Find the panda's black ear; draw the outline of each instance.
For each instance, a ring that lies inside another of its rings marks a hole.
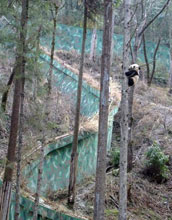
[[[141,67],[139,67],[139,70],[141,70]]]

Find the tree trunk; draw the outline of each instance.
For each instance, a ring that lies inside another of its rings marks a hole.
[[[21,94],[20,115],[19,133],[19,140],[17,152],[17,169],[16,186],[16,192],[15,197],[16,195],[15,212],[15,220],[19,220],[20,208],[20,200],[19,202],[20,194],[20,187],[21,181],[20,183],[21,175],[21,152],[23,145],[23,133],[24,113],[24,88],[25,80],[26,79],[22,78],[22,87]],[[24,78],[25,69],[25,65],[23,65],[23,71],[22,69],[23,75]]]
[[[169,79],[169,94],[172,94],[172,28],[170,24],[169,27],[169,35],[170,49],[170,64]],[[171,22],[170,20],[169,23]]]
[[[111,58],[110,65],[112,66],[114,55],[114,28],[115,14],[113,9],[112,11],[112,36],[111,49]]]
[[[146,44],[144,32],[143,35],[143,46],[144,58],[146,63],[147,75],[146,73],[147,79],[147,85],[150,79],[150,71],[148,59],[147,54]]]
[[[97,30],[95,27],[93,30],[91,42],[90,57],[89,59],[92,61],[94,61],[94,57],[96,56],[96,51],[97,37],[97,33],[96,35]]]
[[[124,40],[123,59],[123,63],[124,79],[122,85],[122,90],[121,111],[121,137],[120,158],[120,182],[119,203],[119,214],[118,219],[121,220],[126,220],[127,218],[127,163],[128,143],[128,109],[129,111],[128,104],[128,82],[126,76],[125,78],[125,73],[128,69],[129,64],[130,46],[130,29],[131,13],[130,9],[131,5],[131,0],[125,0],[124,3],[124,12],[125,16],[124,25]]]
[[[156,65],[156,57],[159,47],[161,39],[159,38],[158,42],[155,49],[153,57],[153,66],[151,75],[150,80],[148,85],[151,86],[153,78],[155,73]]]
[[[16,61],[16,65],[15,76],[16,76],[15,83],[15,87],[14,94],[12,111],[11,124],[9,141],[7,157],[7,162],[6,164],[4,176],[0,199],[0,219],[3,220],[7,220],[8,218],[10,203],[11,192],[12,182],[12,177],[15,164],[15,158],[16,144],[18,129],[18,125],[19,117],[21,89],[22,77],[23,72],[22,74],[23,67],[25,64],[25,45],[27,29],[26,28],[28,16],[28,4],[29,0],[22,0],[21,26],[20,39],[18,45],[18,49],[17,51],[18,53]]]
[[[170,52],[170,68],[169,81],[169,93],[172,94],[172,55]]]
[[[129,125],[128,134],[128,167],[127,169],[129,173],[132,169],[133,165],[132,161],[133,163],[133,143],[132,139],[133,123],[133,108],[134,92],[135,87],[134,85],[131,87],[129,87],[128,96],[128,110],[129,108],[128,115],[128,127]]]
[[[37,92],[38,80],[38,63],[37,63],[39,58],[40,52],[40,38],[42,27],[42,26],[41,24],[38,30],[38,33],[36,41],[36,48],[35,63],[34,72],[33,87],[33,100],[35,101],[37,96]]]
[[[55,11],[53,17],[53,32],[52,39],[51,50],[51,54],[50,67],[48,81],[48,92],[49,96],[51,94],[52,86],[52,81],[53,65],[54,56],[55,44],[56,29],[57,23],[57,18],[58,8],[56,4],[53,4],[55,9]],[[52,13],[53,15],[53,12]]]
[[[77,153],[78,145],[78,136],[79,132],[80,116],[81,95],[82,91],[82,87],[83,69],[84,62],[85,46],[86,37],[87,25],[87,7],[85,1],[84,2],[84,18],[83,31],[82,48],[80,65],[79,76],[77,94],[76,112],[75,117],[75,124],[74,131],[71,157],[70,168],[69,186],[68,189],[68,204],[73,205],[75,201],[75,197],[76,191],[75,193],[76,183],[77,173],[78,155],[78,151]]]
[[[40,161],[38,171],[37,185],[37,189],[35,195],[35,201],[33,213],[33,220],[37,220],[38,215],[39,201],[41,188],[42,176],[43,167],[44,157],[44,145],[43,147],[44,142],[45,141],[39,143],[42,145],[40,146],[41,152],[40,157]]]
[[[105,180],[106,176],[106,161],[107,141],[108,119],[108,112],[109,102],[108,104],[109,96],[109,89],[110,67],[110,60],[111,50],[112,32],[111,34],[112,28],[112,0],[104,0],[104,20],[103,43],[102,57],[101,66],[101,83],[99,111],[99,120],[98,143],[97,161],[96,176],[95,196],[94,203],[94,220],[103,220],[105,219],[104,215],[105,203],[105,194],[106,184]]]

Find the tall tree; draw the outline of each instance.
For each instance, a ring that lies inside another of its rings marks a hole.
[[[18,130],[18,126],[20,105],[20,97],[22,81],[22,77],[23,65],[25,65],[26,39],[27,28],[28,12],[28,8],[29,0],[22,0],[21,24],[20,38],[19,39],[17,53],[16,63],[15,80],[15,87],[14,94],[12,111],[11,124],[9,142],[8,146],[7,161],[4,176],[3,183],[0,194],[0,219],[3,220],[7,220],[8,218],[10,203],[12,184],[12,177],[15,164],[15,159],[16,143]]]
[[[57,3],[51,3],[52,5],[51,11],[53,19],[53,32],[52,36],[51,51],[50,67],[48,79],[48,91],[49,95],[51,94],[52,86],[52,81],[53,65],[54,56],[55,44],[56,31],[57,23],[57,16],[59,7]]]
[[[73,205],[75,201],[75,193],[77,172],[78,156],[78,151],[77,153],[78,145],[79,126],[80,116],[80,111],[81,99],[82,87],[83,69],[84,62],[85,48],[86,35],[87,27],[87,5],[85,0],[84,1],[84,15],[83,28],[83,32],[82,47],[80,64],[79,75],[78,83],[77,96],[77,100],[75,118],[75,122],[72,149],[70,167],[70,175],[69,179],[68,196],[68,204]]]
[[[89,59],[92,61],[94,61],[94,58],[96,54],[96,50],[97,40],[97,35],[96,31],[97,33],[97,29],[96,26],[93,30],[91,41],[90,55]]]
[[[15,220],[19,220],[20,208],[20,194],[21,176],[21,156],[23,144],[23,133],[24,115],[24,93],[25,77],[24,79],[25,71],[25,65],[23,65],[22,68],[22,74],[23,72],[22,79],[21,97],[20,112],[19,130],[18,144],[17,153],[17,169],[16,184],[16,188],[15,201],[16,199],[15,206]]]
[[[128,69],[128,68],[130,61],[129,59],[130,55],[130,32],[131,12],[131,0],[124,0],[124,12],[125,16],[124,21],[124,35],[123,62],[123,75],[124,77],[122,85],[122,90],[121,111],[121,136],[120,157],[120,182],[119,203],[119,215],[118,219],[121,220],[126,220],[127,218],[127,161],[128,141],[128,84],[126,76],[125,78],[125,73]]]
[[[112,66],[114,55],[114,31],[115,23],[114,25],[115,19],[115,13],[113,8],[112,13],[112,37],[111,50],[111,63],[110,63]]]
[[[170,52],[170,63],[169,78],[169,94],[172,94],[172,30],[171,19],[171,15],[170,17],[171,13],[170,13],[172,10],[172,3],[170,3],[169,8],[168,22],[169,30],[169,38]]]
[[[102,57],[101,66],[101,83],[100,94],[99,115],[99,119],[98,142],[97,164],[96,173],[96,184],[95,188],[94,211],[94,220],[103,220],[105,219],[104,215],[105,203],[105,190],[106,166],[106,162],[107,140],[108,118],[108,112],[109,102],[108,104],[109,96],[109,88],[110,66],[111,45],[112,37],[112,33],[111,35],[112,27],[112,0],[104,0],[104,20],[103,43]]]

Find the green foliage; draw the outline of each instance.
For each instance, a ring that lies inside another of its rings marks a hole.
[[[117,209],[106,209],[105,212],[106,217],[117,217],[113,220],[117,219],[119,213]]]
[[[114,9],[115,8],[118,8],[120,6],[121,2],[121,0],[116,0],[113,4]]]
[[[119,166],[120,158],[120,152],[119,148],[117,148],[113,151],[112,152],[112,165],[116,168],[120,167]]]
[[[156,181],[160,183],[161,182],[164,180],[166,180],[168,177],[169,170],[167,164],[169,160],[169,156],[165,155],[160,148],[158,144],[154,143],[153,146],[150,147],[146,153],[146,159],[145,163],[146,167],[146,171],[148,175],[153,177]]]

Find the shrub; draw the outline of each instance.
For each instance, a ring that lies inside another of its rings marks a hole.
[[[151,177],[159,183],[161,183],[167,180],[169,171],[167,164],[169,160],[169,156],[165,155],[162,151],[158,145],[159,144],[154,143],[148,150],[146,153],[146,160],[145,162],[146,168],[145,170],[147,175]]]
[[[121,149],[117,148],[113,151],[112,152],[112,164],[115,168],[119,168],[120,156],[120,150]]]

